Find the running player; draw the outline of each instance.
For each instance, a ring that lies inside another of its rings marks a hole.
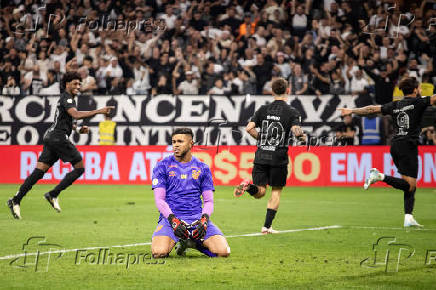
[[[159,162],[153,171],[152,188],[154,190],[155,202],[160,214],[157,227],[153,234],[151,247],[153,258],[167,257],[179,239],[185,248],[188,241],[193,242],[195,247],[201,252],[211,257],[221,256],[226,258],[230,253],[230,249],[226,240],[219,228],[214,225],[210,220],[214,205],[213,200],[213,193],[214,189],[211,171],[207,165],[192,155],[191,151],[193,144],[193,131],[189,128],[179,128],[172,133],[172,143],[174,155],[168,157]],[[195,224],[192,231],[188,231],[188,224]],[[182,255],[183,249],[177,253]],[[201,197],[203,195],[203,208]]]
[[[288,147],[291,143],[291,130],[295,137],[305,137],[300,126],[301,117],[298,111],[286,103],[289,92],[288,84],[286,80],[282,78],[278,78],[272,84],[272,89],[274,100],[271,104],[265,105],[258,109],[245,129],[251,136],[257,140],[257,150],[255,154],[254,165],[252,173],[253,185],[246,179],[234,190],[234,196],[239,197],[246,191],[255,198],[262,198],[266,192],[267,185],[272,186],[271,197],[268,201],[265,222],[261,230],[262,234],[276,233],[271,226],[279,206],[281,190],[286,185],[288,158]],[[255,128],[260,128],[259,133]]]
[[[421,129],[421,123],[425,110],[428,106],[436,104],[436,95],[422,98],[420,94],[421,90],[419,82],[413,77],[408,77],[401,80],[399,84],[399,89],[402,90],[405,96],[403,100],[388,103],[384,105],[375,105],[352,109],[344,108],[340,108],[342,115],[354,114],[362,116],[380,113],[384,115],[392,115],[394,122],[394,127],[395,131],[390,150],[393,160],[402,178],[392,177],[379,172],[376,168],[371,169],[369,177],[365,182],[364,189],[368,189],[370,185],[378,181],[383,181],[389,185],[404,192],[404,208],[405,214],[404,223],[404,227],[421,226],[413,217],[413,211],[415,199],[416,186],[416,182],[418,171],[418,140]]]
[[[36,182],[42,178],[44,174],[54,163],[60,159],[64,162],[69,162],[73,165],[74,169],[64,177],[58,185],[52,190],[43,196],[57,212],[61,211],[58,199],[60,192],[68,187],[78,178],[84,173],[84,165],[80,154],[75,146],[68,139],[73,129],[82,134],[86,134],[90,132],[87,126],[78,127],[73,123],[73,119],[82,119],[91,117],[97,114],[109,114],[114,107],[105,107],[101,109],[90,111],[77,111],[75,97],[79,94],[81,78],[77,72],[68,72],[64,75],[63,82],[65,90],[60,96],[57,106],[54,122],[44,135],[43,140],[43,150],[39,158],[35,169],[26,179],[19,189],[15,196],[10,199],[6,202],[14,218],[20,219],[20,203],[23,198]]]

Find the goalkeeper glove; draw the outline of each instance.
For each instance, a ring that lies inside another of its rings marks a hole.
[[[171,214],[168,216],[168,220],[174,232],[175,236],[181,239],[187,239],[189,236],[189,232],[187,229],[185,224],[173,214]]]
[[[206,234],[208,224],[209,220],[209,215],[207,214],[203,214],[196,229],[192,232],[192,237],[197,240],[199,240],[203,238]]]

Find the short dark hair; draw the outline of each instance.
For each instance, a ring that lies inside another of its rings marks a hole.
[[[183,134],[190,135],[192,139],[193,137],[193,132],[191,128],[176,128],[173,132],[171,136],[172,138],[175,135],[179,134]]]
[[[275,80],[274,80],[272,84],[272,90],[274,94],[279,95],[285,94],[288,87],[288,82],[283,78],[279,78]]]
[[[419,83],[415,77],[406,77],[402,79],[399,84],[399,89],[405,94],[403,95],[408,95],[413,94],[413,91],[418,88],[419,84]]]
[[[71,72],[66,72],[62,80],[62,87],[65,88],[66,88],[66,84],[72,81],[77,79],[77,80],[81,81],[82,79],[80,75],[77,71],[69,71]]]

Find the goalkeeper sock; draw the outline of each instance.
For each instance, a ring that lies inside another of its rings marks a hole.
[[[277,211],[273,209],[267,208],[267,211],[265,220],[264,227],[269,228],[271,227],[273,219],[274,219]]]
[[[414,208],[415,196],[416,189],[412,192],[408,191],[404,191],[404,206],[405,214],[412,214]]]
[[[258,187],[256,185],[250,184],[249,185],[249,186],[247,190],[246,191],[252,196],[256,195],[259,191]]]
[[[30,191],[32,187],[36,182],[42,178],[43,178],[45,172],[41,169],[35,168],[33,171],[26,179],[15,196],[13,198],[14,203],[15,203],[19,204],[24,196],[26,195],[28,191]]]
[[[208,248],[203,245],[203,242],[199,241],[196,241],[196,249],[200,252],[204,254],[209,257],[217,257],[217,254],[212,253]]]
[[[389,185],[397,189],[405,191],[409,191],[410,186],[408,182],[400,178],[393,177],[391,176],[385,175],[383,181]]]

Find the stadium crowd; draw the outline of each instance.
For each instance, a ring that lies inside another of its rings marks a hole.
[[[269,0],[265,1],[247,0],[190,1],[186,0],[138,0],[124,1],[72,0],[48,1],[44,5],[34,0],[1,0],[0,21],[0,91],[4,94],[59,94],[62,75],[69,70],[77,70],[83,78],[82,94],[271,94],[271,81],[280,76],[289,80],[292,95],[358,94],[366,103],[384,104],[403,95],[396,85],[403,76],[416,76],[423,84],[423,95],[432,94],[436,83],[435,64],[436,44],[436,1],[352,0],[345,1],[325,0]]]
[[[391,100],[392,94],[399,97],[402,93],[394,89],[398,79],[405,75],[415,75],[431,89],[436,80],[433,69],[436,37],[436,1],[403,1],[397,6],[393,0],[372,1],[354,0],[345,1],[323,0],[290,1],[270,0],[265,1],[241,0],[200,1],[174,0],[94,1],[90,0],[56,1],[43,5],[38,1],[2,1],[0,21],[0,89],[5,94],[41,94],[58,93],[60,77],[68,70],[78,70],[83,78],[83,92],[91,94],[141,94],[145,93],[208,94],[270,94],[271,80],[280,76],[289,80],[293,94],[362,94],[373,93],[376,103],[382,104]]]

